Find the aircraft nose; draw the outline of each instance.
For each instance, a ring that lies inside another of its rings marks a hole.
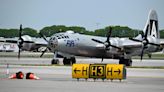
[[[50,47],[54,49],[55,48],[57,47],[58,43],[58,41],[56,37],[54,36],[50,38],[49,43],[48,43]]]

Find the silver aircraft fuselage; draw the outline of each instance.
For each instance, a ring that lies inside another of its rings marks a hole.
[[[53,52],[57,51],[68,54],[78,56],[94,57],[101,58],[101,57],[108,58],[118,58],[122,57],[125,53],[124,51],[121,51],[115,48],[109,47],[109,50],[106,50],[104,44],[97,43],[91,40],[94,38],[94,39],[98,39],[103,42],[107,41],[106,40],[106,37],[93,36],[80,34],[72,32],[70,33],[66,32],[64,33],[59,33],[55,34],[51,37],[49,41],[49,45],[51,49]],[[123,47],[124,43],[131,43],[135,44],[136,43],[138,44],[138,42],[137,42],[132,41],[127,38],[110,38],[110,40],[111,44],[119,47]],[[127,49],[126,48],[126,55],[132,57],[130,56],[140,55],[141,51],[141,46],[137,48]],[[158,50],[158,48],[153,46],[148,46],[147,50],[146,48],[144,52],[145,53],[154,52]]]

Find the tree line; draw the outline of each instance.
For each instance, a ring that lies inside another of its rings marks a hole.
[[[68,27],[64,25],[52,25],[54,26],[49,26],[42,28],[44,29],[39,30],[39,31],[32,28],[23,28],[22,33],[22,35],[28,35],[34,37],[39,37],[41,36],[37,33],[40,32],[46,36],[47,37],[48,37],[56,33],[63,32],[67,32],[65,31],[71,30],[77,33],[91,35],[100,36],[104,36],[102,37],[106,36],[107,32],[108,31],[110,27],[112,28],[112,35],[110,36],[115,37],[134,37],[141,33],[143,31],[141,30],[133,29],[126,26],[107,26],[107,27],[101,29],[97,29],[94,31],[92,31],[86,30],[86,28],[78,26],[72,26]],[[0,29],[0,37],[10,38],[14,37],[18,37],[19,35],[19,29]],[[164,29],[162,30],[160,30],[160,34],[161,38],[164,38]]]

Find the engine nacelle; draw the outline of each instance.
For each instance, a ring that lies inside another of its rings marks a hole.
[[[24,42],[22,46],[24,46],[20,49],[24,50],[28,50],[29,52],[32,48],[34,44],[35,43],[28,43]],[[25,36],[22,36],[23,41],[34,41],[31,39],[33,38],[27,35],[23,35]]]

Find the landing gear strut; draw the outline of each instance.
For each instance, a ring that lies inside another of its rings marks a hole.
[[[123,64],[127,66],[132,66],[132,60],[130,59],[126,59],[123,57],[122,56],[119,60],[119,64]]]
[[[76,63],[76,61],[75,57],[68,58],[64,57],[63,60],[63,64],[66,65],[74,65],[72,64]]]
[[[55,58],[57,57],[57,52],[54,52],[54,56],[51,62],[51,64],[59,64],[59,59]]]

